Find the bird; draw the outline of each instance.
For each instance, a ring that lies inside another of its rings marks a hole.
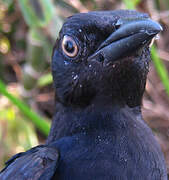
[[[164,156],[159,145],[155,139],[152,131],[148,126],[143,119],[141,111],[142,99],[145,88],[147,76],[151,59],[150,52],[150,43],[162,29],[160,24],[150,19],[149,14],[138,12],[134,10],[113,10],[111,11],[93,11],[85,13],[78,13],[71,16],[66,19],[61,29],[53,49],[51,70],[52,68],[53,82],[55,93],[55,111],[49,135],[45,144],[37,146],[25,152],[18,153],[6,162],[6,167],[0,171],[0,180],[26,179],[27,180],[132,180],[167,180],[167,174]]]

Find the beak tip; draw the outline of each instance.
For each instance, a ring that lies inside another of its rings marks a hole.
[[[159,33],[163,30],[162,26],[157,22],[148,18],[146,19],[137,19],[132,20],[132,19],[120,24],[121,26],[106,39],[99,47],[94,54],[89,57],[88,60],[91,61],[92,59],[96,59],[102,53],[106,61],[112,61],[116,60],[124,54],[126,53],[127,54],[138,48],[143,47],[141,46],[145,44],[151,40]]]
[[[163,31],[163,27],[159,24],[160,28],[160,31]]]
[[[159,34],[159,32],[163,31],[163,29],[161,25],[159,23],[157,27],[156,26],[156,30]]]
[[[162,26],[158,23],[157,22],[153,22],[152,29],[149,31],[153,30],[152,31],[154,34],[155,35],[161,32],[162,30],[163,32],[163,30]]]

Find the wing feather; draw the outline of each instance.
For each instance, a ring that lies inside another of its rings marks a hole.
[[[32,180],[45,179],[42,177],[46,177],[46,179],[50,180],[54,174],[58,164],[59,154],[58,149],[56,148],[44,145],[42,145],[31,149],[25,152],[16,154],[8,161],[7,160],[6,166],[0,173],[0,179],[3,180],[14,180],[12,179],[19,180]]]

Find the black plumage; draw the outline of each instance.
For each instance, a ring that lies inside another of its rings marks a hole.
[[[52,60],[52,69],[56,98],[56,111],[49,136],[45,145],[36,147],[26,152],[18,154],[8,161],[6,167],[0,172],[0,179],[4,180],[9,179],[42,179],[69,180],[95,180],[167,180],[166,168],[163,155],[150,129],[143,120],[141,114],[141,103],[146,81],[149,66],[150,56],[149,45],[152,38],[162,30],[161,26],[157,23],[149,19],[147,14],[126,10],[119,10],[117,11],[111,11],[93,12],[77,14],[67,19],[61,30],[53,51]]]

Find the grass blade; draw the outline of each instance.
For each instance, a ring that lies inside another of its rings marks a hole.
[[[164,64],[160,59],[158,56],[157,51],[155,46],[152,46],[151,51],[152,59],[154,63],[154,65],[161,80],[166,91],[169,97],[169,78],[167,70]]]
[[[42,118],[37,114],[29,107],[23,102],[11,94],[7,91],[4,83],[0,80],[0,93],[2,93],[2,95],[6,96],[13,104],[17,106],[22,113],[33,122],[38,129],[45,135],[47,136],[49,132],[50,128],[50,123],[46,120]]]

